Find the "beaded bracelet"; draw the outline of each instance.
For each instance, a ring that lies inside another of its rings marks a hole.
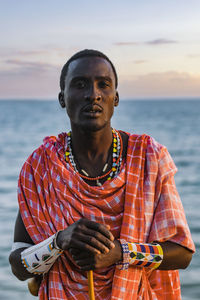
[[[163,252],[162,248],[159,244],[155,243],[149,243],[151,244],[143,243],[131,243],[127,242],[124,240],[120,239],[119,241],[120,241],[122,247],[123,257],[123,261],[118,263],[117,264],[117,268],[123,270],[128,268],[130,264],[133,265],[141,267],[147,267],[153,269],[155,269],[159,267],[163,259]]]

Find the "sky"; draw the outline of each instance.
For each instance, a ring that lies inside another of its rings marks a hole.
[[[121,99],[160,98],[200,98],[200,0],[194,0],[123,0],[103,0],[99,1],[81,0],[72,1],[64,0],[0,0],[0,99],[56,99],[59,91],[59,78],[62,65],[76,52],[85,48],[101,50],[111,59],[115,66],[119,77],[119,93]]]

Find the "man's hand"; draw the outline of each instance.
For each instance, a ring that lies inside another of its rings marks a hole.
[[[87,219],[81,219],[74,223],[59,233],[57,237],[57,243],[58,247],[64,250],[68,250],[72,248],[82,252],[86,252],[92,254],[103,254],[108,253],[111,249],[115,247],[114,241],[114,237],[109,230],[109,226],[105,226],[105,225],[94,222]]]
[[[80,269],[84,271],[93,270],[110,266],[122,260],[122,251],[120,243],[118,240],[114,240],[115,247],[111,249],[108,253],[100,254],[92,253],[85,251],[81,251],[77,249],[73,248],[70,248],[69,251],[74,261],[80,268]]]

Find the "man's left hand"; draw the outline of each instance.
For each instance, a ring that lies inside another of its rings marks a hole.
[[[72,257],[75,262],[80,268],[80,269],[84,271],[93,270],[101,268],[104,268],[113,265],[121,260],[122,260],[122,250],[119,240],[114,240],[115,247],[111,249],[108,253],[95,254],[87,251],[88,252],[78,251],[80,250],[74,248],[70,248],[69,251]]]

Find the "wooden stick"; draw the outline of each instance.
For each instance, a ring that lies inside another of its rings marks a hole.
[[[91,300],[95,300],[94,288],[93,275],[93,271],[91,270],[87,272],[88,283],[89,293],[89,299]]]

